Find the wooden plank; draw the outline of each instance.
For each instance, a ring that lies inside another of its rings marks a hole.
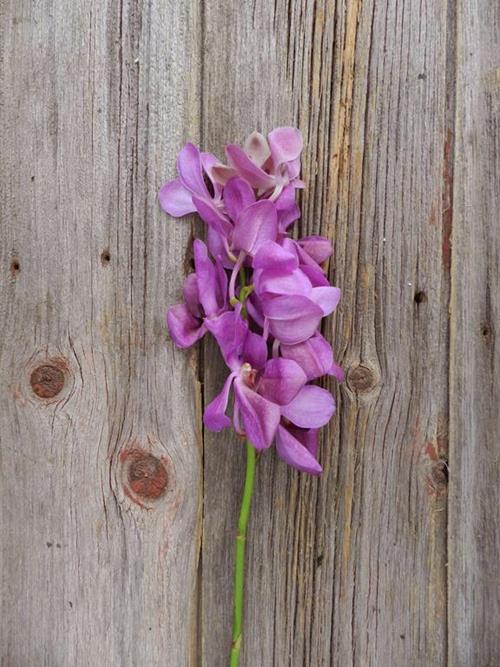
[[[2,509],[0,663],[14,667],[48,665],[195,665],[197,558],[200,537],[201,483],[197,355],[186,356],[174,350],[164,330],[164,309],[179,297],[183,261],[191,226],[166,223],[156,204],[156,191],[164,179],[174,173],[173,156],[186,137],[198,138],[200,16],[197,2],[22,2],[10,0],[1,3],[0,126],[1,237],[0,306],[1,448],[0,505]]]
[[[334,320],[324,327],[349,375],[340,393],[338,413],[324,437],[320,457],[326,471],[319,481],[291,472],[269,452],[259,461],[250,531],[248,590],[243,665],[440,665],[446,662],[446,460],[448,421],[449,179],[450,160],[447,58],[452,37],[445,3],[301,0],[256,3],[207,3],[204,11],[203,110],[202,146],[221,154],[223,142],[240,141],[255,128],[265,132],[277,125],[297,123],[306,137],[303,173],[308,186],[302,201],[301,233],[324,233],[334,239],[336,251],[330,274],[343,291],[343,302]],[[234,528],[243,477],[243,447],[232,435],[206,435],[202,574],[202,664],[218,665],[229,649]],[[219,391],[223,375],[217,353],[211,345],[206,349],[205,402]]]
[[[500,619],[500,418],[500,356],[498,352],[500,317],[499,293],[500,237],[499,232],[500,184],[500,6],[485,0],[458,3],[456,130],[455,156],[451,322],[450,454],[449,591],[450,623],[449,627],[450,665],[500,665],[500,645],[498,634]]]

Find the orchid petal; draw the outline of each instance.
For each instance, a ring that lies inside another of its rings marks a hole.
[[[333,362],[332,365],[328,371],[327,370],[328,374],[334,376],[339,382],[343,382],[345,379],[345,375],[344,371],[337,363]]]
[[[322,472],[322,468],[311,451],[307,448],[295,437],[287,429],[280,425],[277,430],[276,437],[276,449],[278,454],[286,463],[299,470],[314,475],[318,475]]]
[[[287,405],[281,408],[282,415],[294,424],[302,428],[319,428],[323,426],[328,422],[335,411],[335,402],[332,395],[326,390],[320,387],[312,385],[306,385],[300,391],[294,399]]]
[[[296,254],[286,250],[280,245],[274,241],[270,241],[260,246],[254,257],[252,265],[254,269],[272,269],[275,271],[283,271],[288,272],[298,268],[298,259]]]
[[[182,290],[184,299],[187,307],[194,317],[200,318],[202,315],[200,309],[200,305],[196,273],[191,273],[185,279]]]
[[[226,147],[226,154],[231,165],[252,187],[260,189],[268,189],[274,186],[275,182],[274,178],[265,172],[252,161],[240,147],[231,144]]]
[[[305,384],[307,380],[306,375],[300,366],[295,361],[281,358],[275,358],[267,361],[263,374],[259,382],[258,389],[259,393],[270,400],[279,405],[286,405],[292,401]]]
[[[226,363],[232,370],[237,370],[241,364],[240,359],[248,331],[248,326],[236,309],[231,311],[227,311],[216,318],[206,318],[205,325],[207,329],[216,339]]]
[[[254,131],[246,138],[244,145],[244,151],[254,163],[260,167],[262,167],[271,155],[270,147],[265,137],[261,133]]]
[[[221,164],[215,165],[209,169],[209,175],[212,180],[222,185],[224,185],[232,178],[238,175],[238,171],[234,168]]]
[[[182,303],[172,306],[167,313],[167,324],[171,338],[178,347],[183,348],[188,348],[202,338],[205,332],[205,328],[202,322],[193,316],[186,305]]]
[[[211,199],[204,199],[197,196],[193,195],[192,199],[197,211],[204,222],[206,222],[214,231],[227,238],[232,234],[233,227],[230,221],[216,208]]]
[[[263,337],[253,332],[249,331],[244,342],[242,354],[242,360],[250,364],[255,369],[263,368],[266,362],[268,350],[267,349],[267,345]]]
[[[194,260],[196,272],[199,299],[206,316],[216,315],[219,310],[219,304],[217,298],[218,285],[217,282],[217,274],[214,266],[208,255],[208,251],[206,246],[201,240],[196,239],[193,244]]]
[[[333,364],[333,353],[330,345],[318,331],[316,334],[306,341],[293,346],[287,345],[281,345],[281,354],[286,359],[291,359],[298,363],[306,374],[308,380],[312,380],[320,377],[325,374],[330,372]]]
[[[269,447],[273,441],[280,419],[280,409],[278,405],[267,400],[245,385],[241,378],[237,378],[234,385],[235,401],[237,401],[247,438],[256,449],[261,450]]]
[[[224,195],[224,202],[228,215],[232,220],[236,220],[242,211],[243,210],[255,202],[255,195],[250,185],[244,180],[238,177],[234,177],[229,180],[224,188],[223,197]]]
[[[268,241],[275,241],[277,234],[277,213],[274,203],[268,200],[262,200],[252,204],[242,211],[236,222],[233,235],[233,247],[244,251],[250,254],[254,254],[262,244]]]
[[[310,236],[299,239],[298,244],[314,261],[320,264],[328,259],[332,255],[333,251],[332,245],[330,240],[321,236]]]
[[[231,425],[231,421],[225,414],[227,408],[231,386],[235,376],[235,374],[231,373],[226,380],[222,390],[210,403],[206,408],[204,413],[203,420],[204,424],[209,430],[217,432],[221,431],[222,429]]]
[[[303,140],[300,130],[290,127],[282,127],[275,129],[268,134],[268,139],[274,164],[277,165],[293,161],[299,157],[303,147]]]
[[[338,287],[324,286],[313,288],[310,295],[310,298],[321,307],[325,316],[326,316],[333,312],[339,303],[341,296],[341,291]]]
[[[177,167],[181,183],[183,184],[186,189],[199,196],[209,198],[209,193],[204,181],[202,167],[200,152],[197,147],[191,143],[187,143],[181,150],[177,159]]]
[[[160,206],[165,212],[174,217],[180,217],[194,212],[196,208],[192,200],[192,195],[184,186],[179,179],[175,179],[164,184],[160,190],[158,195]]]
[[[269,322],[269,329],[273,336],[285,344],[293,345],[304,341],[314,334],[323,315],[321,308],[307,297],[298,295],[297,296],[285,295],[263,301],[263,311]]]

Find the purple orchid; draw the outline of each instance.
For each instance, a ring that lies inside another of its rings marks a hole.
[[[206,323],[217,318],[227,309],[227,276],[219,260],[216,259],[215,264],[210,260],[206,246],[202,241],[196,239],[193,243],[195,271],[186,278],[183,288],[184,303],[172,306],[167,313],[167,324],[172,338],[177,345],[182,348],[190,347],[204,335],[207,329]]]
[[[322,319],[334,311],[340,301],[340,290],[329,283],[323,264],[333,254],[330,240],[319,236],[310,236],[295,240],[289,237],[289,227],[301,215],[295,199],[295,190],[303,185],[299,177],[302,136],[295,128],[278,128],[265,137],[256,132],[252,133],[241,148],[233,144],[226,147],[227,165],[221,164],[214,155],[200,152],[193,144],[186,144],[177,160],[178,178],[163,185],[159,195],[160,204],[167,213],[179,217],[197,211],[208,227],[208,246],[196,239],[193,246],[195,271],[186,278],[183,288],[184,302],[169,308],[166,321],[173,341],[182,349],[191,346],[208,331],[215,338],[230,372],[221,391],[206,407],[204,421],[207,428],[217,431],[232,425],[237,433],[245,436],[257,450],[268,449],[274,442],[279,456],[295,468],[313,474],[322,472],[317,457],[318,430],[329,421],[335,410],[334,399],[328,391],[311,383],[328,374],[343,381],[343,370],[334,362],[332,348],[318,330]],[[232,419],[226,415],[231,391],[234,395]]]

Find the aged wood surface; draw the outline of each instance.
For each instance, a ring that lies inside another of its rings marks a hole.
[[[500,356],[498,351],[500,318],[500,50],[500,5],[481,0],[459,2],[458,23],[460,39],[457,55],[457,99],[453,219],[451,327],[450,477],[449,528],[449,655],[451,665],[496,665],[500,664],[500,517]]]
[[[301,233],[324,233],[335,242],[330,275],[343,292],[342,306],[324,328],[348,374],[345,385],[334,387],[339,409],[321,444],[322,477],[314,480],[293,472],[268,451],[259,461],[249,538],[246,625],[242,663],[253,667],[337,665],[491,667],[499,663],[499,357],[495,339],[499,324],[499,10],[492,0],[434,2],[417,0],[283,0],[234,3],[221,0],[86,0],[82,2],[6,0],[0,4],[0,349],[1,665],[12,666],[222,666],[229,651],[234,530],[243,477],[244,448],[234,435],[202,432],[201,409],[219,390],[226,371],[210,342],[187,354],[174,349],[162,324],[165,308],[179,299],[183,275],[188,271],[192,221],[170,221],[157,209],[156,189],[175,172],[175,154],[187,139],[221,155],[224,142],[241,141],[250,130],[297,123],[305,137]]]

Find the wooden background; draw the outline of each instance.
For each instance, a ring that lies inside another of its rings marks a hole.
[[[0,158],[1,606],[1,667],[223,666],[229,649],[233,538],[243,474],[243,447],[233,437],[202,432],[202,407],[218,390],[225,370],[210,343],[186,354],[173,348],[163,324],[166,307],[177,301],[189,261],[191,234],[202,230],[195,220],[176,222],[161,214],[155,197],[161,184],[175,174],[175,155],[187,139],[221,155],[223,144],[278,125],[298,124],[305,137],[301,233],[326,233],[335,243],[330,277],[344,291],[340,309],[324,328],[347,372],[347,383],[335,390],[340,409],[324,434],[320,455],[325,475],[315,480],[288,469],[270,451],[259,461],[250,534],[248,590],[243,665],[255,667],[336,665],[492,667],[500,666],[500,365],[499,350],[500,6],[496,0],[86,0],[0,0]],[[153,482],[146,488],[138,480],[146,469]]]

